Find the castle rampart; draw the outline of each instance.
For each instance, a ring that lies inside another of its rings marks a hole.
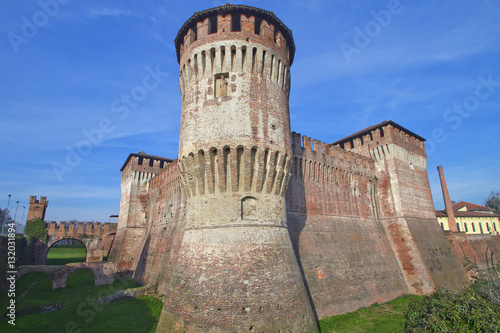
[[[37,264],[41,264],[45,263],[46,256],[51,246],[64,239],[73,239],[81,241],[85,245],[87,252],[86,262],[97,262],[101,261],[104,255],[108,255],[116,234],[117,228],[117,223],[89,223],[70,221],[72,222],[59,222],[52,221],[45,224],[48,239],[47,244],[39,247],[36,254],[35,253]]]
[[[144,283],[151,283],[158,280],[157,291],[161,294],[166,294],[172,271],[176,262],[185,227],[186,199],[177,160],[167,165],[164,170],[151,180],[148,193],[149,203],[147,211],[147,227],[140,248],[140,252],[133,266],[133,277]]]
[[[121,169],[122,173],[121,188],[122,196],[120,202],[120,206],[117,233],[110,257],[116,264],[117,269],[121,271],[131,271],[134,265],[134,261],[139,254],[141,244],[146,228],[146,214],[148,202],[149,181],[166,168],[173,160],[146,154],[142,152],[137,154],[130,154]]]
[[[178,159],[174,161],[143,154],[131,154],[122,168],[122,193],[115,260],[117,269],[144,283],[158,282],[157,291],[166,297],[157,332],[226,332],[230,331],[311,332],[316,330],[315,319],[351,311],[376,302],[385,302],[403,294],[429,294],[436,286],[458,290],[469,282],[447,239],[436,223],[426,168],[425,139],[391,121],[385,121],[330,144],[290,131],[289,107],[290,71],[295,51],[292,33],[273,13],[248,6],[230,4],[195,13],[181,28],[175,40],[179,69],[182,109]]]

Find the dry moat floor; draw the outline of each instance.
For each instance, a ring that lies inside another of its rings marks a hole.
[[[96,300],[115,291],[140,286],[131,279],[116,280],[113,285],[103,286],[94,286],[93,274],[90,270],[82,269],[74,272],[68,279],[66,289],[51,290],[52,284],[50,278],[42,273],[31,273],[21,278],[16,285],[16,297],[24,296],[18,301],[16,308],[17,315],[15,328],[7,323],[7,318],[3,317],[0,323],[0,332],[56,332],[154,332],[162,309],[162,301],[152,296],[145,296],[134,299],[128,299],[102,305],[97,304]],[[385,304],[377,305],[348,314],[325,319],[320,322],[321,332],[399,332],[403,323],[403,314],[411,297],[404,297]],[[1,309],[6,309],[9,300],[4,291],[0,299]]]

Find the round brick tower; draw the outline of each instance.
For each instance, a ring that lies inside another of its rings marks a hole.
[[[170,284],[158,329],[160,332],[317,332],[315,320],[288,233],[285,198],[291,169],[291,141],[288,100],[290,85],[290,68],[295,50],[291,31],[271,12],[243,5],[226,5],[195,13],[181,28],[175,40],[180,71],[179,75],[182,99],[182,110],[179,151],[179,165],[187,198],[186,227],[176,266],[170,277]]]

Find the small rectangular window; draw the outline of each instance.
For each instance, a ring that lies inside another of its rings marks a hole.
[[[217,16],[211,16],[210,18],[209,16],[208,27],[208,33],[210,34],[217,33]]]
[[[231,14],[231,31],[241,31],[241,15],[239,14]]]
[[[254,33],[258,35],[260,35],[261,31],[261,27],[262,19],[258,17],[255,17],[254,29]]]

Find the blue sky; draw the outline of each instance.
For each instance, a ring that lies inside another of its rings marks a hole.
[[[0,165],[0,207],[7,206],[8,194],[12,194],[11,212],[19,199],[18,221],[31,195],[47,196],[50,201],[45,219],[60,221],[73,219],[106,222],[119,211],[121,166],[129,154],[140,152],[172,158],[177,158],[181,105],[178,83],[178,67],[173,40],[182,24],[196,11],[224,4],[220,1],[140,1],[0,0],[0,147],[2,154]],[[443,207],[436,167],[443,164],[452,200],[463,200],[481,204],[492,190],[500,190],[500,4],[495,0],[469,1],[393,1],[270,0],[262,1],[231,2],[272,10],[293,32],[297,50],[293,66],[290,105],[292,130],[328,143],[388,119],[392,120],[427,139],[429,178],[436,209]],[[140,102],[128,105],[128,112],[115,112],[124,103],[123,96],[142,92]]]

